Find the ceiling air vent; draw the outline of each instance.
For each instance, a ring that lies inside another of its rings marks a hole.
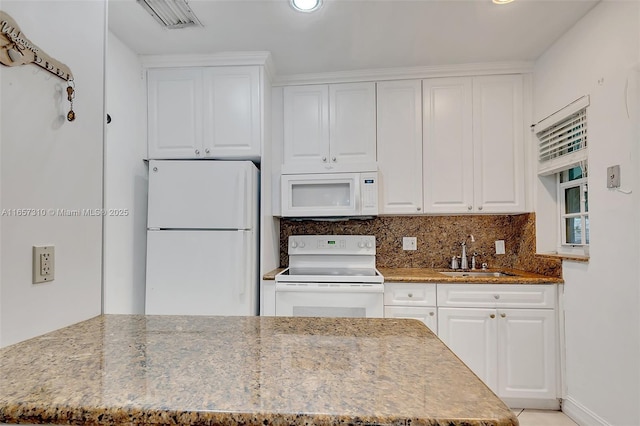
[[[202,25],[189,6],[186,0],[137,0],[137,2],[155,18],[163,27],[171,29],[182,28],[192,26],[202,26]]]

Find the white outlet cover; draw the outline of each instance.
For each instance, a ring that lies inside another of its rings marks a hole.
[[[403,237],[403,250],[417,250],[417,237]]]
[[[496,254],[505,254],[505,241],[503,240],[496,240],[495,243]]]
[[[43,246],[33,246],[32,267],[33,284],[44,283],[53,281],[55,277],[55,245],[45,245]],[[47,262],[47,264],[43,266],[43,262]]]

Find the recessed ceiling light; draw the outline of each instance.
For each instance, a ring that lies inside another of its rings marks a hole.
[[[312,12],[319,9],[322,4],[322,0],[290,0],[290,4],[295,10],[303,12]]]
[[[507,4],[512,2],[515,0],[492,0],[494,4],[500,4],[498,5]]]

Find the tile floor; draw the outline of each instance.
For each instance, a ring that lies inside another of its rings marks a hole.
[[[551,411],[527,409],[522,410],[520,409],[513,409],[512,411],[517,415],[520,425],[521,426],[578,426],[570,418],[560,411]]]

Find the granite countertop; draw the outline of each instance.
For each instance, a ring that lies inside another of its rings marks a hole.
[[[419,268],[377,268],[384,277],[384,282],[403,282],[426,283],[463,283],[496,284],[559,284],[565,282],[560,278],[552,277],[514,269],[501,268],[499,271],[506,272],[513,275],[498,277],[491,276],[487,277],[451,277],[438,273],[441,271],[448,271],[443,269]],[[262,279],[269,280],[274,280],[277,274],[286,268],[278,268],[264,275]],[[487,271],[495,271],[491,269]]]
[[[401,319],[250,317],[209,317],[104,315],[0,350],[0,422],[57,423],[100,425],[125,424],[227,425],[246,424],[283,424],[329,425],[344,424],[505,426],[518,424],[517,417],[420,321]]]

